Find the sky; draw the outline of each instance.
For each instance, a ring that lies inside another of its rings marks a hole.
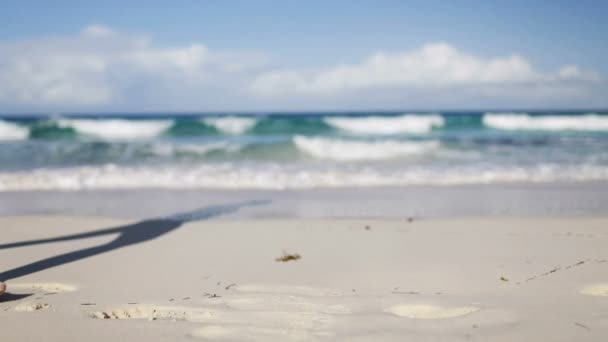
[[[444,109],[582,109],[608,108],[608,1],[577,1],[406,1],[164,1],[0,1],[0,113],[53,112],[149,112],[270,111]]]

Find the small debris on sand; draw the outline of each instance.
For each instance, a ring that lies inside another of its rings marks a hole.
[[[502,276],[500,278],[501,281],[508,282],[509,281],[506,277]]]
[[[286,262],[299,260],[302,257],[298,254],[296,253],[290,254],[292,253],[283,252],[283,255],[275,259],[278,262]]]

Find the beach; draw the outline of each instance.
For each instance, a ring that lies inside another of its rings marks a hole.
[[[608,342],[608,46],[606,42],[608,1],[309,1],[97,1],[3,1],[0,36],[0,342],[139,342],[162,341],[301,342]]]
[[[496,203],[517,202],[483,189],[444,188],[411,190],[409,198],[407,189],[373,189],[310,193],[234,192],[189,193],[133,192],[131,200],[118,193],[74,193],[54,194],[65,203],[50,210],[44,192],[16,196],[17,202],[38,197],[47,207],[32,202],[29,213],[12,208],[18,214],[1,216],[0,269],[9,289],[0,301],[0,321],[4,341],[48,340],[77,341],[130,340],[327,341],[604,341],[608,335],[608,218],[588,203],[604,203],[601,185],[580,186],[527,186],[521,204],[507,213],[430,211],[423,213],[408,210],[407,205],[416,201],[416,191],[429,193],[427,204],[438,198],[458,204],[457,197],[447,198],[446,191],[459,196],[485,190]],[[182,210],[137,207],[138,200],[144,198],[184,198]],[[65,208],[79,209],[75,204],[104,208],[98,215],[87,211],[79,215]],[[496,190],[498,194],[519,193],[516,186]],[[383,204],[390,211],[375,212],[371,203]],[[100,203],[114,198],[120,210]],[[319,206],[335,202],[324,211],[314,205],[316,197]],[[534,202],[540,198],[555,198],[541,205]],[[371,199],[369,212],[364,211],[366,198]],[[574,206],[584,200],[586,211]],[[127,203],[135,210],[129,216]],[[194,208],[194,197],[202,204]],[[341,197],[344,210],[338,210]],[[10,203],[4,193],[3,204]],[[561,197],[550,196],[558,190]]]
[[[80,341],[85,340],[340,341],[606,341],[608,334],[608,134],[607,112],[548,112],[497,112],[351,112],[201,114],[119,114],[4,117],[0,122],[5,143],[0,144],[0,278],[9,290],[0,299],[0,324],[3,341],[40,340]]]

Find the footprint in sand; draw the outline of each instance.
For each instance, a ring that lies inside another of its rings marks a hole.
[[[12,310],[16,311],[21,312],[29,312],[47,309],[50,308],[50,305],[46,303],[23,303],[18,305]]]
[[[150,305],[125,308],[118,308],[92,312],[91,317],[99,319],[116,319],[121,320],[136,319],[186,321],[197,323],[209,323],[235,325],[249,325],[274,327],[287,326],[298,329],[314,329],[328,324],[328,315],[308,311],[296,312],[292,312],[280,310],[274,311],[249,310],[245,311],[237,310],[226,310],[226,306],[220,305],[216,308],[188,307],[154,306]]]
[[[6,286],[11,292],[15,291],[19,292],[24,291],[30,292],[32,291],[43,295],[47,295],[59,293],[72,292],[78,290],[75,286],[66,284],[58,283],[11,283]],[[52,306],[48,303],[34,302],[24,302],[15,306],[12,310],[19,312],[30,312],[48,309]],[[41,299],[42,297],[36,298]]]
[[[98,319],[117,319],[121,320],[126,319],[134,319],[161,320],[183,321],[198,322],[206,322],[213,321],[219,313],[217,311],[201,308],[182,307],[144,306],[136,306],[123,309],[121,308],[109,310],[92,312],[91,316]]]
[[[33,290],[39,292],[54,293],[58,293],[73,292],[77,290],[77,287],[72,285],[59,283],[18,283],[14,284],[12,283],[8,285],[10,290],[16,289],[19,290]]]
[[[596,284],[587,286],[581,289],[580,292],[581,294],[595,296],[602,296],[604,297],[608,296],[608,283],[604,283],[602,284]]]
[[[334,322],[334,314],[351,313],[348,309],[335,303],[327,303],[326,299],[335,298],[340,294],[332,290],[303,287],[252,285],[234,286],[230,293],[212,301],[201,299],[203,306],[165,306],[143,305],[92,312],[90,316],[99,319],[128,319],[184,321],[207,324],[191,332],[191,336],[196,338],[218,340],[261,341],[275,340],[288,341],[313,341],[325,336],[331,336],[330,327]]]
[[[435,305],[421,304],[398,304],[390,307],[384,310],[387,312],[401,317],[405,317],[415,319],[445,319],[463,316],[473,313],[479,310],[479,308],[471,306],[445,307]]]
[[[336,300],[343,295],[336,290],[296,286],[262,285],[243,285],[235,287],[235,293],[224,300],[225,305],[235,309],[250,311],[271,311],[294,312],[314,312],[324,314],[347,314],[352,312],[351,308],[341,304],[328,303],[328,300]]]
[[[214,309],[195,307],[176,307],[142,306],[127,308],[121,308],[92,312],[91,317],[99,319],[110,319],[123,320],[138,319],[152,321],[182,321],[209,324],[192,332],[191,337],[214,340],[265,341],[271,340],[294,341],[312,341],[321,336],[330,336],[325,330],[331,322],[330,316],[313,312],[258,311],[246,311],[227,309],[223,304]]]
[[[233,286],[216,298],[211,299],[204,296],[193,296],[188,305],[178,306],[132,305],[93,312],[89,315],[96,319],[119,320],[180,321],[192,323],[190,337],[204,340],[255,341],[316,341],[354,335],[358,331],[370,337],[376,333],[389,332],[397,336],[404,330],[418,329],[424,331],[435,327],[434,322],[444,319],[463,317],[449,322],[450,329],[457,331],[470,328],[472,324],[480,324],[486,327],[500,327],[512,324],[519,319],[515,313],[500,309],[484,307],[483,315],[474,315],[480,308],[473,306],[442,306],[425,303],[404,303],[391,294],[373,294],[341,292],[330,289],[297,286],[277,285],[246,285],[241,284]],[[406,322],[400,319],[387,319],[387,313],[401,317],[424,320],[428,320],[426,325],[414,320]]]

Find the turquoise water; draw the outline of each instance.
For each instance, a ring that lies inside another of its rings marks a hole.
[[[267,189],[435,184],[440,185],[515,182],[608,181],[608,113],[371,113],[332,113],[209,115],[112,115],[90,116],[10,117],[0,118],[0,191],[56,189],[70,190],[128,188],[256,188]]]

